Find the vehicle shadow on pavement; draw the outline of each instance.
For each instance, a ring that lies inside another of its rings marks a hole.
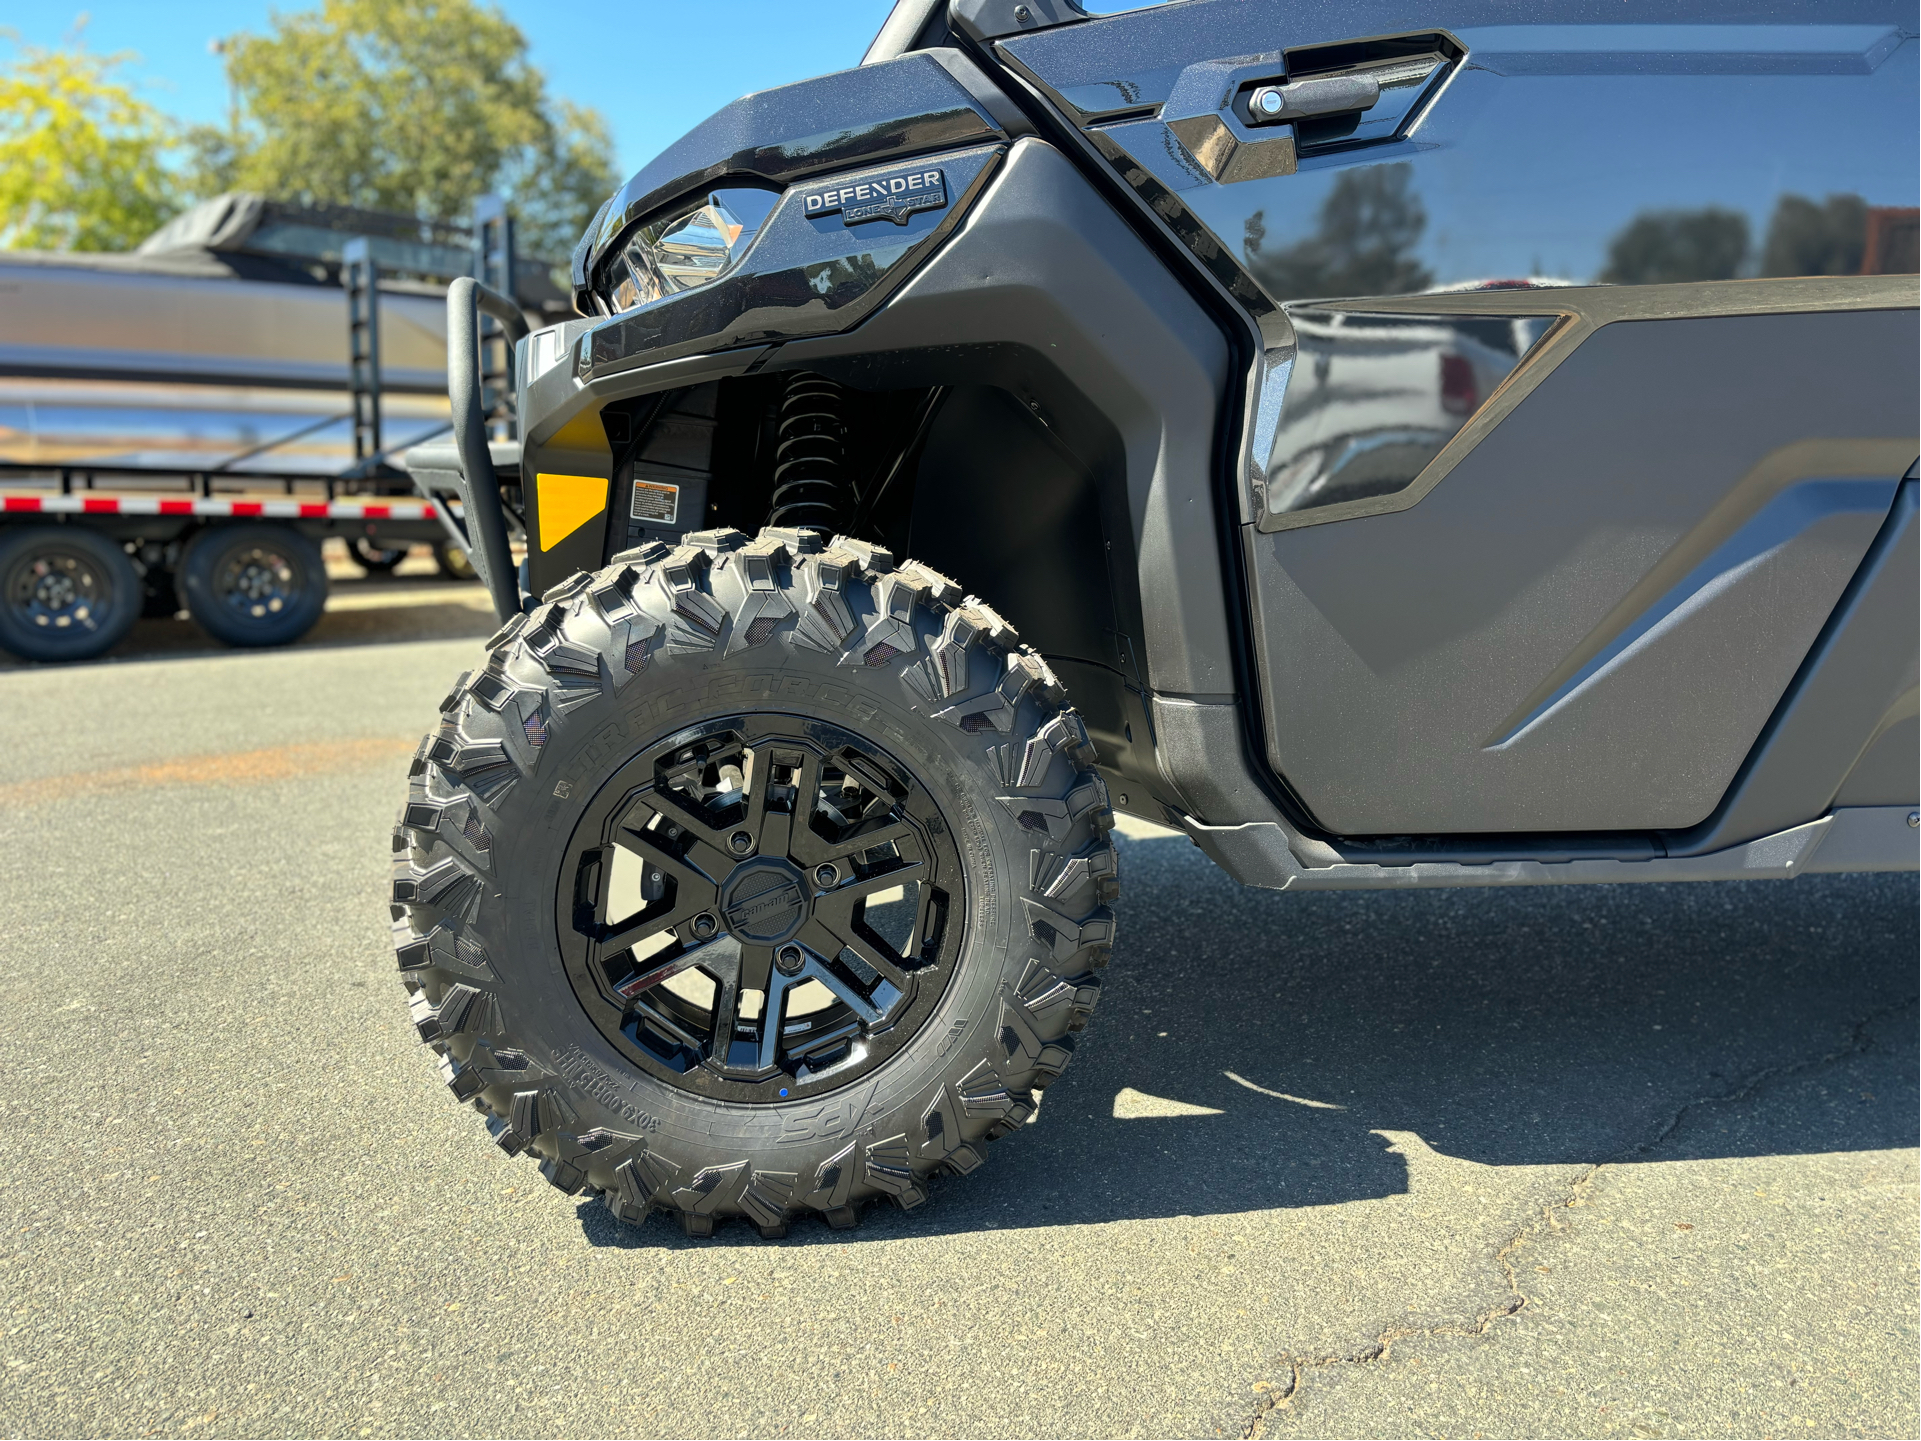
[[[828,1242],[1316,1206],[1399,1194],[1408,1190],[1408,1147],[1495,1166],[1629,1162],[1687,1106],[1866,1045],[1903,1055],[1901,1087],[1841,1095],[1731,1130],[1694,1124],[1662,1160],[1912,1147],[1916,1134],[1916,879],[1911,875],[1816,876],[1789,882],[1593,886],[1291,895],[1240,888],[1180,837],[1122,841],[1120,935],[1098,1010],[1068,1069],[1026,1131],[993,1146],[977,1178],[940,1180],[916,1212],[875,1209],[854,1233],[798,1225],[794,1240]],[[623,1227],[595,1200],[579,1210],[589,1240],[618,1247],[684,1244],[668,1221]],[[717,1242],[756,1240],[745,1227],[722,1227]]]

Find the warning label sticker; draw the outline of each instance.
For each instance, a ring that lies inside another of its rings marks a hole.
[[[676,524],[679,487],[648,480],[635,480],[633,488],[631,518],[635,520],[668,525]]]

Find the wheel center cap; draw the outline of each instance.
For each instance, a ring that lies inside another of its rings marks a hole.
[[[774,945],[791,938],[800,928],[808,914],[807,893],[798,870],[785,860],[766,856],[737,866],[722,889],[720,901],[729,932],[739,941],[757,945]]]

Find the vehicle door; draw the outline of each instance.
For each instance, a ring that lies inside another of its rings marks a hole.
[[[1534,4],[1190,0],[1005,38],[997,53],[1059,106],[1259,321],[1262,345],[1234,489],[1261,736],[1271,768],[1325,829],[1341,835],[1686,829],[1713,813],[1882,530],[1915,455],[1916,49],[1909,12],[1878,3],[1801,8],[1719,4]]]

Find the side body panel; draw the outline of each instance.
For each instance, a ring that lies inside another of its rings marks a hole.
[[[1074,125],[1246,310],[1264,345],[1242,474],[1224,480],[1243,522],[1245,603],[1255,632],[1243,690],[1258,690],[1259,751],[1308,824],[1344,836],[1686,830],[1708,824],[1875,540],[1916,449],[1914,296],[1868,276],[1914,270],[1916,48],[1911,13],[1896,5],[1536,4],[1193,0],[999,40],[993,53]],[[1569,284],[1673,288],[1681,300],[1661,317],[1589,326],[1546,375],[1519,386],[1537,330],[1513,341],[1507,360],[1465,333],[1418,338],[1389,359],[1323,345],[1315,372],[1305,331],[1330,313],[1420,292],[1425,312],[1488,315],[1489,288],[1542,298]],[[1417,33],[1450,60],[1397,126],[1248,128],[1235,96],[1341,55],[1365,67]],[[1315,384],[1351,411],[1340,459],[1270,448]],[[1739,314],[1746,277],[1837,276],[1798,313]],[[1898,672],[1900,635],[1887,630],[1872,644]]]
[[[1917,543],[1917,481],[1909,474],[1880,533],[1718,812],[1695,831],[1667,839],[1671,853],[1704,853],[1779,831],[1833,808],[1912,808],[1921,792],[1921,743],[1917,736],[1917,656],[1921,651],[1921,547]]]
[[[1419,504],[1400,512],[1250,536],[1260,652],[1294,679],[1265,688],[1269,757],[1323,824],[1338,834],[1687,828],[1712,811],[1880,528],[1911,455],[1917,333],[1912,310],[1616,322],[1585,341]]]

